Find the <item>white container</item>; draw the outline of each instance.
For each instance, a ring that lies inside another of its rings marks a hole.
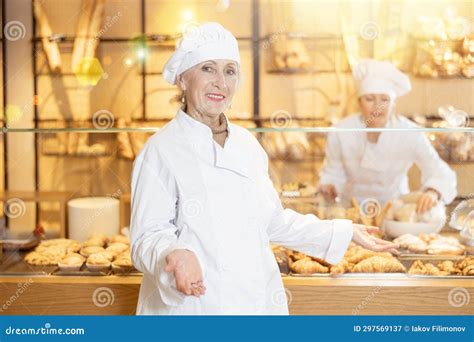
[[[102,233],[108,236],[115,235],[119,232],[119,200],[109,197],[86,197],[70,200],[68,203],[68,226],[69,238],[80,241],[86,241],[88,237],[94,233]]]
[[[388,237],[395,238],[405,234],[410,234],[417,235],[423,233],[427,234],[432,233],[437,233],[444,227],[445,221],[434,222],[430,223],[418,222],[413,223],[396,221],[389,220],[385,220],[383,224],[383,231]]]

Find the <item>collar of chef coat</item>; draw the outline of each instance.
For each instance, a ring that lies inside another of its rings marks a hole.
[[[382,157],[386,151],[390,143],[390,135],[394,133],[390,132],[381,132],[378,139],[377,143],[371,143],[368,141],[367,132],[362,132],[361,137],[364,142],[364,149],[361,161],[359,165],[365,169],[381,173],[386,171],[390,167],[390,163],[387,163],[383,161]],[[396,126],[396,118],[393,113],[383,128],[391,128]],[[367,126],[361,113],[359,116],[359,123],[361,128],[366,128]]]
[[[200,156],[209,161],[216,167],[230,170],[239,174],[242,176],[250,178],[248,169],[245,165],[246,158],[242,154],[243,144],[240,144],[238,133],[230,122],[225,114],[224,115],[227,125],[228,135],[222,148],[213,138],[212,130],[206,125],[190,116],[181,109],[179,109],[176,118],[190,144]]]

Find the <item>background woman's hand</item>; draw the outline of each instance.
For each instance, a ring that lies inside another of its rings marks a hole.
[[[178,249],[173,251],[166,256],[166,260],[167,264],[165,270],[167,272],[173,272],[176,280],[176,289],[186,295],[193,295],[198,297],[204,294],[206,289],[203,283],[203,277],[201,268],[198,259],[194,253],[185,249]]]
[[[395,255],[398,255],[397,244],[376,237],[370,234],[373,233],[380,233],[380,228],[373,226],[367,226],[359,224],[353,224],[353,241],[363,247],[370,250],[377,252],[389,252]]]
[[[418,214],[422,214],[427,211],[431,210],[438,202],[439,198],[439,193],[436,191],[432,189],[428,189],[421,195],[417,202],[417,205],[416,210]]]

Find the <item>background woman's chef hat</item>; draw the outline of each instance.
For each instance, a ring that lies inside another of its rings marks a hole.
[[[392,100],[407,93],[411,90],[411,84],[409,78],[391,63],[386,61],[378,61],[370,59],[366,59],[360,61],[353,69],[352,73],[357,86],[359,96],[367,94],[386,94],[390,96]]]
[[[165,80],[171,84],[176,84],[176,77],[185,71],[198,64],[209,60],[222,59],[226,59],[234,61],[240,64],[240,58],[238,44],[236,38],[220,24],[213,22],[209,22],[188,30],[183,36],[176,49],[165,65],[163,71],[163,76]]]

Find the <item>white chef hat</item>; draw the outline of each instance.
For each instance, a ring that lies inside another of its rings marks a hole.
[[[163,71],[163,76],[165,80],[171,84],[176,84],[176,77],[185,71],[198,64],[209,60],[222,59],[226,59],[234,61],[240,64],[240,58],[238,44],[236,38],[220,24],[215,22],[209,22],[196,27],[184,34],[176,49],[165,65]]]
[[[393,99],[394,99],[407,93],[411,90],[411,84],[409,78],[391,63],[387,61],[379,61],[371,59],[363,59],[354,67],[352,72],[357,86],[359,96],[367,94],[387,94]]]

